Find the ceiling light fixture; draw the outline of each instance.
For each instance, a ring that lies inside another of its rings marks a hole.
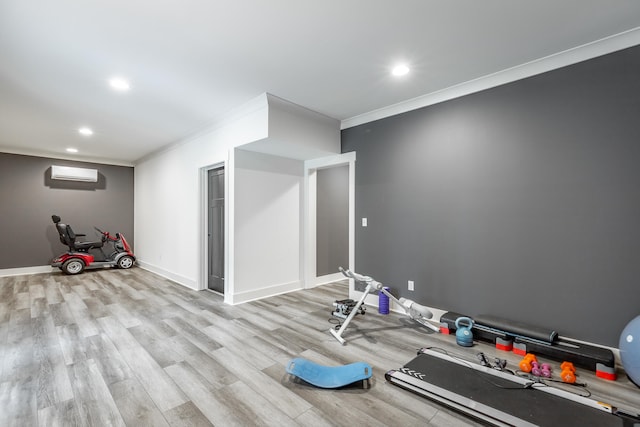
[[[78,151],[78,149],[70,147],[66,149],[67,152],[72,153],[77,153]]]
[[[395,76],[403,76],[409,73],[410,70],[408,66],[404,64],[402,64],[395,66],[392,70],[392,74]]]
[[[130,89],[130,85],[128,81],[122,78],[118,77],[114,77],[109,80],[109,83],[111,87],[115,90],[122,91],[127,91]]]
[[[89,136],[93,135],[93,130],[87,127],[82,127],[78,129],[78,133],[85,136]]]

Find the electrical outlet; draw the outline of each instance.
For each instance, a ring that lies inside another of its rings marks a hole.
[[[414,281],[410,280],[408,282],[408,290],[410,291],[414,291]]]
[[[363,227],[367,227],[368,224],[366,223],[368,222],[367,219],[368,218],[362,218],[362,225]]]

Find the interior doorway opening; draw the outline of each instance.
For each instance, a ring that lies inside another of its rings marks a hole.
[[[320,277],[336,273],[340,267],[348,268],[349,264],[349,164],[343,164],[316,170],[316,267],[315,276]]]
[[[343,275],[338,271],[338,267],[353,269],[355,262],[355,171],[356,152],[350,152],[304,162],[307,194],[306,198],[305,273],[305,287],[308,288],[345,279]]]

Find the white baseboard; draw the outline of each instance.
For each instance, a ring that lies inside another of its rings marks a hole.
[[[332,283],[343,280],[347,280],[347,278],[340,272],[331,274],[317,277],[311,279],[306,282],[305,287],[306,289],[310,289],[315,287]]]
[[[257,300],[290,292],[303,289],[301,281],[296,281],[287,283],[275,285],[249,291],[240,292],[230,295],[225,294],[225,302],[234,305]]]
[[[59,270],[48,265],[44,266],[37,266],[17,268],[0,269],[0,277],[6,277],[24,275],[38,274],[47,273],[51,273]]]
[[[196,290],[200,290],[197,286],[196,280],[188,278],[149,263],[140,260],[136,260],[136,264],[140,267],[153,273],[166,278],[175,282],[190,289]]]

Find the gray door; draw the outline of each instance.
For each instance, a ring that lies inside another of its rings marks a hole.
[[[224,225],[225,221],[224,214],[224,168],[219,168],[208,171],[208,288],[217,292],[224,293]]]

